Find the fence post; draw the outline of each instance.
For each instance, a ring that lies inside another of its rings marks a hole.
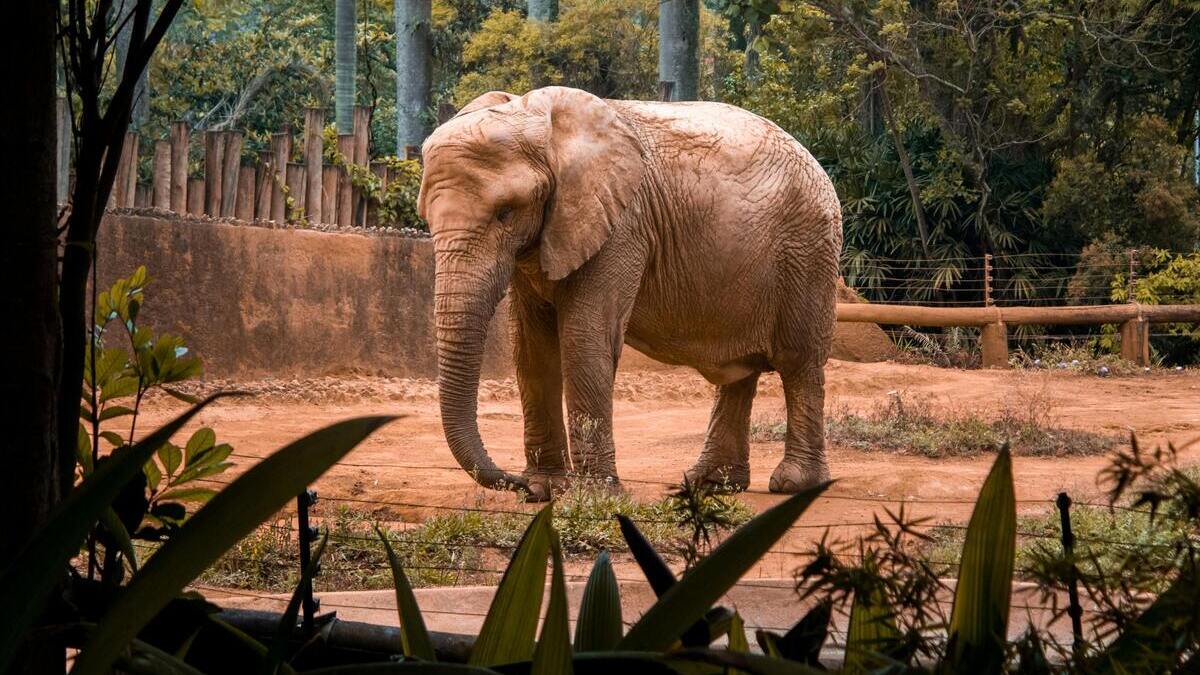
[[[984,294],[985,306],[990,307],[994,304],[992,293],[992,253],[984,253]]]
[[[171,150],[169,142],[165,140],[157,140],[154,144],[152,188],[152,204],[154,208],[166,210],[170,207],[170,166],[171,160],[170,156]]]
[[[181,121],[172,122],[170,133],[171,155],[170,182],[170,210],[179,214],[187,213],[188,201],[187,195],[188,179],[188,160],[189,128],[187,122]]]
[[[352,160],[355,165],[361,167],[368,167],[369,163],[370,125],[372,110],[369,106],[355,106],[353,113],[353,133],[354,137],[353,156]],[[353,205],[352,222],[355,226],[365,226],[365,200],[361,187],[355,187],[353,192],[352,201]]]
[[[1150,364],[1149,342],[1150,324],[1140,314],[1137,318],[1128,320],[1121,324],[1121,357],[1144,367]]]
[[[353,188],[350,177],[350,166],[353,162],[355,138],[353,134],[338,134],[337,150],[344,164],[339,172],[339,183],[335,222],[339,228],[346,228],[354,225],[353,214]]]
[[[324,223],[326,218],[322,206],[322,181],[323,135],[325,112],[324,108],[310,107],[305,110],[304,143],[304,158],[306,169],[305,202],[310,224]]]
[[[283,130],[271,136],[271,149],[272,157],[269,175],[271,183],[270,219],[280,224],[286,222],[286,207],[284,197],[284,187],[286,183],[286,175],[287,165],[291,152],[291,132],[289,126],[284,125]]]
[[[1071,620],[1073,640],[1072,650],[1077,657],[1083,654],[1082,609],[1079,600],[1076,569],[1073,558],[1074,546],[1075,541],[1071,525],[1069,511],[1071,504],[1071,500],[1065,491],[1057,495],[1056,505],[1060,513],[1062,543],[1066,556],[1071,559],[1068,571],[1067,585],[1069,605],[1068,614]]]
[[[206,198],[205,203],[205,213],[213,218],[222,216],[222,176],[224,165],[225,144],[223,132],[209,130],[204,133],[205,150],[204,171],[204,181]]]
[[[255,192],[255,184],[256,178],[254,164],[242,164],[239,169],[234,217],[239,220],[247,222],[253,221],[256,207]]]
[[[301,574],[308,568],[311,558],[311,547],[317,533],[316,528],[309,525],[309,508],[317,503],[317,492],[312,489],[307,489],[298,495],[297,500],[299,555],[299,562]],[[315,615],[319,607],[319,601],[313,597],[313,592],[311,580],[302,585],[301,589],[303,617],[302,624],[303,633],[306,637],[312,633]],[[313,574],[319,573],[319,568]]]
[[[301,163],[289,162],[286,171],[286,184],[291,207],[287,209],[286,218],[288,222],[296,222],[306,217],[306,172],[305,165]],[[309,220],[310,225],[314,222]]]
[[[224,144],[221,189],[221,217],[230,218],[234,217],[237,211],[238,191],[241,163],[241,155],[244,141],[241,133],[237,131],[226,131],[223,138]]]
[[[998,320],[994,323],[990,323],[982,326],[980,337],[982,356],[982,368],[1006,368],[1008,364],[1008,354],[1007,349],[1008,345],[1007,330],[1006,324],[1002,320]]]

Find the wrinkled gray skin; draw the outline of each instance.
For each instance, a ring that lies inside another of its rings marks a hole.
[[[839,201],[827,175],[805,148],[771,122],[724,104],[606,101],[576,89],[549,87],[519,97],[496,91],[477,98],[426,140],[419,211],[430,224],[436,252],[435,302],[441,415],[448,444],[459,463],[487,488],[526,488],[534,499],[545,499],[573,472],[617,483],[612,425],[612,385],[622,341],[660,361],[691,366],[718,387],[703,452],[689,475],[744,489],[749,485],[748,440],[751,405],[760,371],[779,371],[788,405],[785,456],[769,480],[772,492],[794,492],[829,479],[823,436],[824,368],[833,332],[842,230]],[[476,405],[485,333],[498,303],[510,288],[518,380],[524,415],[527,466],[521,477],[499,470],[486,453],[478,430]]]

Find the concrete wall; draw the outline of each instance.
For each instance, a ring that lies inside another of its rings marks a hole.
[[[98,250],[98,273],[102,290],[145,263],[150,276],[143,320],[156,329],[180,334],[204,363],[206,377],[307,376],[349,372],[407,377],[436,377],[436,359],[432,301],[434,264],[430,239],[383,234],[356,234],[271,228],[225,222],[129,215],[109,215],[102,226]],[[485,377],[503,377],[512,371],[506,315],[502,306],[489,332],[483,368]]]
[[[146,264],[150,278],[142,321],[157,330],[179,334],[201,358],[208,378],[297,377],[352,373],[406,377],[437,377],[432,303],[434,263],[430,239],[375,232],[354,233],[265,227],[233,222],[123,213],[106,216],[98,247],[98,274],[102,289]],[[894,349],[884,333],[870,324],[838,324],[833,357],[867,362],[888,357]],[[502,303],[489,330],[483,367],[484,378],[507,377],[512,371],[506,304]],[[629,348],[621,363],[624,368],[654,367],[653,362]],[[844,288],[842,301],[851,301],[854,293]]]

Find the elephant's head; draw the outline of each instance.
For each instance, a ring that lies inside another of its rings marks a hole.
[[[562,280],[580,267],[604,245],[641,182],[645,170],[642,147],[633,131],[608,103],[581,90],[549,86],[521,97],[493,91],[470,102],[457,116],[434,131],[422,147],[425,164],[418,206],[420,215],[429,223],[436,254],[435,308],[441,417],[447,442],[457,462],[487,488],[517,488],[526,485],[520,477],[499,470],[484,449],[476,419],[479,376],[487,327],[511,280],[517,260],[536,260],[549,280]]]

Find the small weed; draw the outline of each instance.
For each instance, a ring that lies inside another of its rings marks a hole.
[[[1015,368],[1056,370],[1101,376],[1127,376],[1139,374],[1151,370],[1124,359],[1116,354],[1103,352],[1091,344],[1092,340],[1082,342],[1067,342],[1047,344],[1029,351],[1021,350],[1014,351],[1010,357],[1010,365]]]
[[[1006,441],[1015,455],[1030,456],[1073,456],[1098,454],[1108,451],[1118,443],[1119,437],[1057,426],[1051,416],[1049,403],[1036,393],[1020,397],[1021,406],[1004,406],[995,415],[986,416],[977,411],[938,409],[928,399],[908,398],[899,392],[892,392],[886,401],[877,404],[864,413],[842,408],[826,418],[826,438],[828,443],[857,449],[919,455],[934,458],[975,455],[998,450]],[[759,442],[783,441],[786,436],[786,423],[773,418],[758,418],[751,424],[751,440]]]

